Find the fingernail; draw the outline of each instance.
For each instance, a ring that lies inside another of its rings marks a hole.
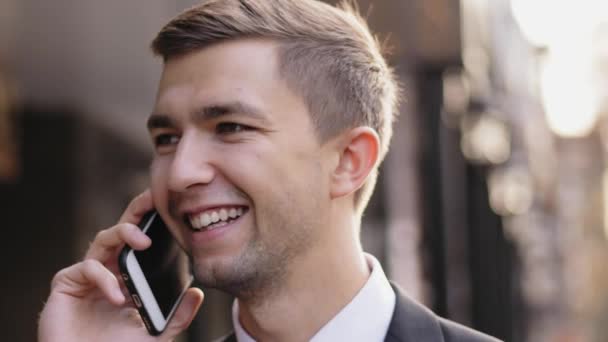
[[[145,236],[145,243],[149,245],[150,243],[151,245],[152,241],[150,237],[146,235]]]

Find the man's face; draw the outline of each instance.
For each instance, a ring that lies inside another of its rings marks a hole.
[[[330,151],[318,142],[306,107],[301,97],[290,91],[278,72],[277,47],[273,42],[256,40],[242,40],[215,45],[171,60],[166,63],[160,83],[154,112],[149,121],[150,133],[157,149],[151,168],[152,191],[156,207],[178,240],[192,257],[196,278],[205,285],[217,287],[239,294],[276,283],[290,270],[287,266],[295,259],[311,249],[323,236],[323,224],[327,221],[329,202],[327,161]]]

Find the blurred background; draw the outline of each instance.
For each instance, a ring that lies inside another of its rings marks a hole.
[[[608,150],[608,5],[605,0],[552,1],[548,0],[361,0],[360,5],[374,31],[394,45],[390,59],[406,91],[388,160],[383,165],[379,185],[364,220],[362,235],[365,248],[380,259],[390,277],[439,314],[508,341],[608,341],[608,171],[605,160]],[[4,245],[0,252],[5,263],[0,298],[0,326],[6,341],[35,341],[37,316],[48,294],[52,274],[80,259],[97,230],[113,225],[130,199],[147,185],[147,169],[152,151],[144,124],[151,109],[162,64],[152,56],[147,46],[158,30],[168,19],[196,2],[192,0],[72,1],[0,0],[0,209]],[[230,331],[230,297],[209,289],[205,305],[183,341],[208,341]]]

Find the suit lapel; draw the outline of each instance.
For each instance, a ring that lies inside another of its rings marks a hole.
[[[419,341],[432,342],[443,342],[444,340],[440,325],[435,315],[429,310],[411,299],[397,285],[391,283],[396,295],[396,303],[395,308],[385,340],[385,342],[415,342]]]

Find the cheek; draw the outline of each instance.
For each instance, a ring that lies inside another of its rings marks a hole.
[[[150,166],[150,186],[154,203],[157,210],[164,211],[162,207],[158,207],[166,203],[167,195],[167,190],[166,184],[167,176],[167,171],[166,162],[162,160],[154,159]]]
[[[182,237],[179,232],[178,223],[176,223],[169,213],[168,202],[168,194],[166,182],[167,178],[168,162],[165,160],[154,159],[150,166],[149,173],[150,171],[150,187],[155,208],[159,213],[167,225],[172,234],[178,241],[182,248],[186,249],[186,246]]]

